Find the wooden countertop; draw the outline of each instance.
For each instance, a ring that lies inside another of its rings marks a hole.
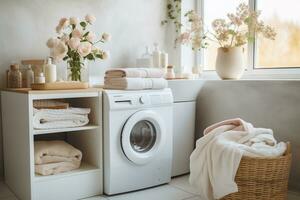
[[[98,92],[103,90],[103,88],[95,88],[81,89],[63,90],[33,90],[30,88],[5,88],[7,89],[2,89],[2,91],[14,92],[18,93],[29,94],[49,94],[66,93],[71,93],[78,92],[82,93],[89,92]]]

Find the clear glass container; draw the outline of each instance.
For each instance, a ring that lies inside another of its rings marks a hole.
[[[19,69],[19,65],[17,64],[12,64],[10,67],[10,71],[8,73],[8,88],[21,88],[22,86],[22,74]]]

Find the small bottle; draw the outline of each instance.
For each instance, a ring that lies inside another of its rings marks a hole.
[[[194,75],[194,78],[198,78],[201,77],[202,73],[202,70],[200,66],[196,66],[192,68],[192,71]]]
[[[164,52],[161,53],[160,61],[161,59],[161,64],[160,62],[161,65],[159,66],[163,69],[167,70],[168,62],[168,54]]]
[[[52,62],[51,58],[48,58],[48,59],[45,65],[45,78],[47,83],[51,83],[56,82],[57,78],[56,65],[52,64]]]
[[[167,71],[165,75],[165,78],[168,79],[174,79],[175,77],[174,69],[172,65],[168,65],[170,66],[167,66]]]
[[[152,57],[150,50],[150,47],[148,46],[146,46],[146,51],[142,56],[142,58],[147,58],[151,59]]]
[[[10,71],[8,73],[8,88],[21,88],[22,86],[22,74],[19,69],[19,65],[17,64],[12,64],[10,67]]]
[[[150,49],[147,45],[146,47],[146,51],[142,56],[142,57],[137,59],[136,62],[137,67],[142,67],[151,68],[153,65],[153,59],[151,54]]]
[[[37,75],[39,76],[35,76],[34,82],[37,83],[41,84],[44,83],[45,83],[45,79],[44,72],[43,74],[42,72]]]
[[[160,51],[157,43],[154,43],[153,59],[153,67],[158,68],[160,68],[161,64],[160,65],[161,59],[160,60],[161,53]]]
[[[31,65],[28,65],[28,67],[26,73],[26,86],[27,88],[31,88],[31,84],[35,83],[34,82],[34,73],[31,67]]]

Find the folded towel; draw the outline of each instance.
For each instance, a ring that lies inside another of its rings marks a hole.
[[[53,141],[34,141],[34,156],[35,168],[35,172],[42,175],[47,175],[56,174],[73,170],[79,168],[81,163],[82,155],[81,151],[75,148],[71,145],[63,141],[59,140]]]
[[[135,77],[138,78],[163,78],[164,74],[164,69],[152,68],[116,68],[108,70],[107,70],[105,74],[105,77],[110,78],[120,78],[124,77],[131,78]]]
[[[34,109],[33,123],[33,127],[36,129],[45,129],[62,128],[77,127],[86,125],[89,122],[88,115],[90,113],[90,109],[88,108],[71,108],[73,107],[66,109]]]
[[[219,199],[231,193],[237,192],[238,188],[234,180],[242,156],[261,157],[275,157],[283,155],[286,150],[286,144],[282,142],[277,143],[273,136],[273,131],[269,129],[255,128],[251,124],[239,119],[231,119],[213,125],[204,130],[204,136],[196,141],[196,148],[193,152],[190,158],[190,182],[198,191],[201,199],[206,200]]]
[[[57,163],[51,163],[47,164],[35,165],[35,173],[45,176],[58,174],[61,173],[71,171],[79,168],[80,166],[80,162],[61,162]]]
[[[154,89],[161,89],[166,88],[168,84],[166,80],[162,78],[105,78],[104,84],[105,83],[104,87],[107,89],[111,89],[130,90],[135,90]]]

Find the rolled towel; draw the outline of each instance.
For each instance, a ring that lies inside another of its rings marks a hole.
[[[155,89],[162,89],[167,87],[168,85],[167,81],[165,79],[161,78],[105,78],[105,86],[104,84],[105,89],[111,89],[130,90],[136,90]]]
[[[82,155],[81,151],[69,144],[64,141],[58,140],[52,141],[34,141],[34,156],[35,168],[35,172],[42,175],[48,175],[60,173],[70,171],[79,168],[81,163]]]
[[[73,107],[66,109],[34,109],[33,123],[33,127],[36,129],[46,129],[61,128],[78,127],[86,125],[89,122],[88,115],[90,113],[90,109],[88,108],[71,108]]]
[[[115,68],[113,69],[107,70],[105,73],[105,77],[110,78],[120,78],[124,77],[131,78],[163,78],[164,74],[165,73],[163,69],[153,68]]]

